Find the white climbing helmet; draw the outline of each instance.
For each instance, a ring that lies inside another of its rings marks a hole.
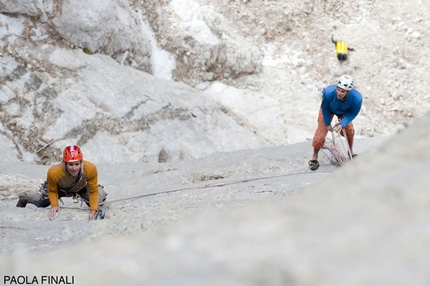
[[[339,79],[338,84],[337,82],[337,87],[341,88],[348,91],[352,90],[354,88],[354,84],[353,79],[351,76],[347,75],[342,75]]]

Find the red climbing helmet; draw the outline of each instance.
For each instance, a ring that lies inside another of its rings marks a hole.
[[[83,159],[83,155],[79,146],[75,145],[71,146],[67,146],[64,150],[63,155],[63,162],[71,162],[82,161]]]

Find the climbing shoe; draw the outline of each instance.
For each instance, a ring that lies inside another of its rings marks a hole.
[[[16,205],[16,207],[18,207],[25,208],[27,203],[23,201],[20,199],[19,199]]]
[[[319,167],[319,162],[316,160],[310,160],[308,163],[310,169],[313,171],[317,170]]]

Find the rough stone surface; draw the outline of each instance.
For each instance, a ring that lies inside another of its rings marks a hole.
[[[48,210],[31,207],[20,209],[14,206],[17,189],[36,183],[35,177],[44,167],[24,163],[4,169],[1,179],[10,185],[1,203],[2,251],[0,258],[0,275],[66,275],[75,279],[78,285],[100,283],[110,285],[124,284],[183,285],[365,285],[426,285],[429,278],[427,268],[429,261],[428,203],[430,199],[426,190],[429,167],[429,131],[430,113],[397,135],[384,140],[368,139],[357,141],[358,158],[341,168],[332,167],[323,156],[318,171],[309,171],[306,166],[309,145],[304,143],[281,147],[221,153],[199,159],[175,164],[103,165],[100,169],[111,204],[107,208],[107,217],[101,221],[86,222],[88,210],[66,201],[55,221],[47,221]],[[116,200],[147,194],[143,197],[121,201]],[[56,263],[47,268],[53,259]]]
[[[324,1],[283,3],[274,1],[195,1],[187,0],[161,1],[92,1],[88,6],[79,1],[0,1],[1,20],[1,103],[2,140],[16,146],[16,158],[34,161],[31,153],[60,137],[46,130],[62,124],[63,134],[75,134],[75,126],[65,127],[64,122],[77,115],[76,122],[91,122],[93,126],[84,139],[72,136],[66,140],[83,143],[95,140],[96,144],[85,146],[92,152],[108,137],[118,140],[115,128],[136,124],[128,118],[116,119],[117,127],[111,126],[113,111],[83,108],[87,112],[82,118],[71,106],[57,103],[63,96],[76,98],[77,106],[104,106],[103,96],[113,94],[119,98],[134,97],[139,87],[143,97],[159,97],[174,109],[159,109],[157,115],[176,131],[174,110],[184,106],[174,106],[171,96],[183,99],[172,80],[185,83],[203,91],[204,97],[213,102],[205,109],[187,109],[192,124],[202,126],[210,143],[197,148],[193,155],[177,144],[147,149],[140,158],[157,158],[162,149],[173,152],[172,158],[194,158],[212,152],[267,146],[278,146],[304,141],[313,134],[320,97],[319,90],[345,73],[353,74],[357,88],[364,94],[364,103],[360,116],[355,120],[357,136],[366,137],[394,134],[429,110],[425,76],[428,64],[428,21],[424,12],[429,4],[403,1],[383,4],[372,1]],[[337,40],[343,40],[356,50],[350,53],[348,61],[339,63],[335,56],[331,35]],[[38,154],[37,162],[46,162],[66,143],[60,139]],[[147,77],[147,72],[168,82],[137,80],[138,76],[129,76],[125,65]],[[201,128],[195,128],[189,133],[184,131],[171,135],[178,141],[176,136],[201,137]],[[157,132],[152,132],[141,139],[144,145],[158,144]],[[185,91],[190,98],[202,98],[202,93],[192,88]],[[140,150],[129,145],[122,152],[134,154]],[[240,134],[226,143],[222,135],[226,134]],[[131,82],[131,78],[134,84],[111,85],[117,81]],[[160,88],[169,91],[169,96],[159,92]],[[67,61],[58,61],[58,55],[63,55]],[[133,134],[123,133],[128,138],[135,138]],[[127,112],[132,115],[134,106]],[[145,88],[138,83],[145,82]],[[91,103],[81,98],[91,99]]]
[[[76,285],[427,285],[429,280],[428,182],[429,164],[429,102],[427,92],[429,41],[428,1],[379,2],[366,0],[338,1],[250,1],[246,0],[94,1],[82,8],[82,1],[0,1],[0,142],[2,149],[0,160],[0,276],[23,275],[67,275],[75,278]],[[15,207],[18,192],[37,189],[45,178],[48,166],[34,164],[58,162],[64,144],[82,145],[86,159],[97,163],[101,182],[109,193],[106,220],[88,222],[88,209],[66,199],[56,220],[47,221],[48,210],[29,206],[23,209]],[[355,121],[357,138],[354,149],[360,155],[345,167],[335,169],[322,154],[320,170],[311,173],[307,166],[311,151],[309,140],[315,128],[321,89],[345,73],[353,75],[357,87],[364,95],[363,109]],[[346,62],[338,63],[331,35],[355,48]],[[83,21],[72,22],[70,17],[80,14]],[[131,200],[120,200],[134,196],[146,196]]]

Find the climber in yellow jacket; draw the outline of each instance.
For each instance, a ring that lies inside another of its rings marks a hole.
[[[28,202],[39,207],[46,207],[51,205],[49,217],[50,220],[54,219],[57,213],[60,209],[58,201],[62,197],[72,197],[82,199],[90,208],[89,220],[93,220],[95,218],[99,203],[105,200],[106,194],[103,189],[98,183],[98,174],[96,166],[91,162],[83,160],[83,155],[79,146],[74,145],[65,147],[63,154],[63,162],[50,168],[47,174],[47,181],[41,187],[41,193],[28,191],[20,195],[17,207],[25,207]]]

